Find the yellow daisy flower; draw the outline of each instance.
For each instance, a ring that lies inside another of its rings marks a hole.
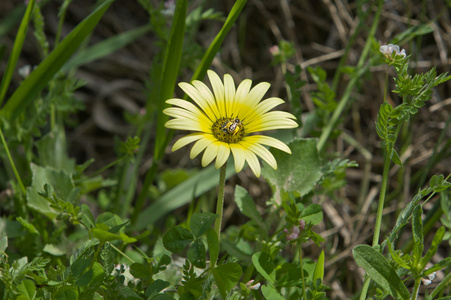
[[[191,84],[183,82],[178,85],[198,106],[189,101],[174,98],[165,101],[173,106],[162,111],[167,115],[174,118],[165,123],[166,128],[194,131],[195,132],[179,139],[171,149],[175,151],[190,143],[195,142],[191,150],[190,157],[194,158],[203,151],[202,166],[206,166],[216,158],[215,167],[219,168],[225,164],[230,154],[233,154],[236,172],[241,171],[246,161],[254,174],[259,178],[261,170],[257,155],[277,170],[277,164],[273,155],[264,145],[273,147],[291,154],[289,147],[282,142],[272,137],[261,135],[249,135],[253,133],[268,130],[288,128],[294,128],[298,126],[293,115],[287,112],[269,110],[285,102],[281,99],[274,97],[261,101],[271,84],[264,82],[260,83],[251,89],[252,80],[245,79],[236,89],[232,76],[227,73],[224,77],[224,84],[216,73],[209,70],[208,75],[213,92],[201,81],[194,80]]]

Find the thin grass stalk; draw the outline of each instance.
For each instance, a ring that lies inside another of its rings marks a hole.
[[[331,118],[323,130],[318,142],[317,146],[318,152],[322,152],[329,137],[332,131],[336,126],[339,119],[342,114],[347,106],[351,103],[351,94],[353,91],[355,86],[360,79],[360,74],[355,74],[351,79],[346,88],[346,89]],[[377,10],[375,15],[373,21],[372,25],[368,34],[369,37],[366,42],[361,55],[357,64],[356,69],[359,72],[363,71],[365,62],[370,52],[372,44],[372,38],[375,34],[380,17],[384,0],[379,0],[377,4]]]

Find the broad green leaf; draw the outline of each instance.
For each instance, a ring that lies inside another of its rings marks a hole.
[[[71,174],[75,172],[75,160],[68,157],[68,152],[65,133],[63,129],[55,128],[35,143],[39,159],[39,164],[44,166],[51,167],[57,170],[63,170],[68,173]]]
[[[6,236],[2,236],[4,237],[0,238],[0,253],[4,254],[8,245],[8,237]]]
[[[27,6],[27,8],[23,17],[15,39],[14,45],[5,70],[2,76],[2,80],[0,86],[0,107],[3,103],[3,101],[9,86],[21,52],[27,33],[29,21],[30,21],[36,0],[30,0]]]
[[[205,246],[202,241],[203,240],[197,239],[190,245],[190,246],[187,252],[187,257],[192,264],[197,267],[202,269],[206,267],[206,251]]]
[[[301,213],[301,219],[305,220],[307,222],[305,223],[310,223],[313,225],[317,225],[322,221],[323,217],[322,209],[321,205],[315,204],[309,204]]]
[[[150,278],[152,275],[152,273],[150,269],[143,264],[139,263],[133,263],[130,267],[130,272],[134,277],[139,278],[144,278],[142,279]]]
[[[278,150],[273,150],[274,157],[276,158],[278,165],[278,169],[276,170],[265,164],[263,168],[263,175],[270,183],[276,187],[276,193],[282,190],[289,192],[297,192],[304,195],[312,190],[322,176],[321,167],[321,163],[316,146],[316,140],[312,139],[296,139],[288,144],[293,154],[288,154]]]
[[[60,69],[68,60],[87,36],[91,33],[113,0],[107,0],[86,18],[63,39],[55,48],[22,83],[20,87],[16,90],[1,111],[7,120],[13,120],[21,114]]]
[[[88,48],[81,51],[75,55],[62,67],[62,71],[66,71],[72,68],[76,68],[80,66],[102,58],[117,51],[126,46],[135,40],[151,30],[151,25],[145,25],[119,34],[100,42]]]
[[[80,287],[84,287],[88,286],[93,278],[93,271],[94,270],[90,269],[88,271],[82,274],[76,279],[75,284],[76,286]]]
[[[322,250],[319,257],[318,256],[318,260],[315,266],[315,269],[313,275],[313,282],[316,282],[318,278],[319,279],[323,282],[324,272],[324,265],[325,259],[324,250]]]
[[[208,69],[209,69],[214,58],[218,52],[226,36],[234,24],[239,15],[246,4],[247,0],[237,0],[233,6],[223,26],[220,31],[216,36],[205,53],[198,67],[190,80],[202,80],[204,77]]]
[[[386,291],[395,297],[399,297],[402,299],[410,299],[410,294],[403,282],[388,261],[377,251],[373,248],[367,245],[358,245],[353,250],[353,255],[358,265],[364,268],[369,277],[382,287]]]
[[[77,287],[72,285],[73,286],[62,286],[58,291],[56,295],[55,300],[78,300],[78,298]]]
[[[257,271],[266,279],[272,284],[276,283],[275,282],[275,278],[276,272],[275,267],[276,267],[270,255],[264,252],[258,252],[253,255],[252,256],[252,261]]]
[[[92,267],[91,270],[93,271],[92,274],[92,278],[89,284],[89,288],[92,289],[96,289],[101,286],[104,280],[105,274],[105,273],[104,269],[100,263],[96,262],[95,262]]]
[[[215,264],[218,258],[219,254],[219,243],[218,236],[216,232],[213,228],[209,228],[206,233],[207,239],[207,243],[209,252],[210,262],[211,264]]]
[[[50,203],[46,199],[39,195],[40,192],[43,192],[45,183],[55,187],[54,193],[58,196],[57,197],[63,200],[67,200],[71,198],[71,193],[74,188],[74,185],[71,176],[63,171],[57,171],[51,168],[38,166],[32,163],[30,166],[32,173],[32,181],[31,186],[27,188],[27,205],[31,208],[45,215],[52,220],[59,214],[56,211],[50,207]]]
[[[81,207],[82,215],[82,219],[85,225],[90,225],[91,227],[95,227],[95,220],[90,209],[88,205],[84,204],[82,204]]]
[[[73,276],[75,277],[79,277],[84,271],[91,263],[91,260],[85,259],[79,259],[72,263],[71,267],[70,265],[70,270]]]
[[[244,188],[240,186],[235,186],[235,200],[241,212],[252,220],[258,225],[265,235],[267,234],[267,227],[257,209],[254,201],[248,193]]]
[[[160,293],[163,289],[167,288],[170,284],[169,282],[161,280],[162,279],[157,279],[148,287],[146,291],[146,295],[147,299],[157,299],[153,297]]]
[[[218,266],[214,268],[212,272],[217,286],[224,300],[229,290],[233,288],[238,282],[242,274],[242,269],[240,265],[236,263],[230,262]]]
[[[180,226],[175,226],[170,229],[163,237],[163,244],[166,249],[174,253],[180,252],[187,246],[191,244],[194,238],[190,231]]]
[[[154,223],[173,210],[182,206],[190,202],[195,198],[203,194],[209,190],[217,186],[219,178],[219,173],[213,165],[203,169],[191,177],[167,192],[163,195],[140,214],[135,225],[131,227],[133,230],[138,231],[145,229],[149,225]],[[226,178],[228,178],[236,173],[235,170],[234,165],[231,163],[227,165]]]
[[[265,298],[265,299],[278,300],[285,300],[286,298],[281,295],[280,294],[274,287],[266,285],[262,285],[264,286],[261,286],[261,290]]]
[[[185,24],[187,8],[187,0],[180,0],[176,2],[176,6],[172,22],[170,37],[167,44],[161,77],[158,99],[158,110],[156,134],[154,157],[158,160],[163,156],[165,147],[169,141],[168,137],[173,135],[165,135],[166,129],[164,125],[169,118],[170,117],[163,113],[163,109],[169,106],[165,101],[173,97],[176,81],[179,71],[182,54],[185,29]]]
[[[194,213],[191,217],[190,222],[190,226],[191,232],[196,238],[199,237],[205,233],[211,226],[215,221],[215,220],[218,216],[215,214],[207,212],[202,212],[204,213]]]
[[[43,249],[43,251],[50,254],[54,256],[62,256],[67,254],[67,249],[61,245],[50,244],[46,244]]]
[[[34,282],[28,279],[24,279],[17,287],[18,291],[21,293],[19,297],[17,297],[17,300],[31,300],[35,299],[36,291],[36,287]]]

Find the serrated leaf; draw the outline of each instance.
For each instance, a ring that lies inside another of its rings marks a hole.
[[[322,209],[321,205],[315,204],[309,204],[301,213],[301,219],[305,220],[306,222],[311,224],[313,225],[317,225],[322,221],[323,217]]]
[[[284,152],[276,150],[272,151],[278,164],[278,169],[276,170],[265,164],[263,168],[263,175],[270,183],[276,187],[276,190],[283,190],[289,192],[297,192],[304,195],[311,191],[322,176],[321,167],[321,161],[317,151],[316,140],[312,139],[296,139],[289,143],[288,144],[293,154],[288,154]]]
[[[364,268],[369,277],[382,287],[386,292],[390,293],[394,297],[398,296],[402,299],[410,299],[410,293],[396,272],[386,259],[377,251],[373,248],[367,245],[358,245],[353,250],[353,255],[358,265]]]
[[[229,290],[233,288],[238,282],[242,274],[242,269],[240,265],[236,263],[230,262],[218,266],[214,268],[212,272],[217,286],[224,300]]]
[[[200,239],[196,239],[190,246],[187,252],[187,257],[192,264],[197,267],[202,269],[206,267],[206,251],[205,246],[201,240]]]
[[[170,229],[163,237],[163,244],[166,249],[174,253],[180,252],[187,246],[191,244],[194,238],[190,231],[180,226],[175,226]]]
[[[191,232],[196,238],[199,237],[207,231],[215,221],[218,216],[215,214],[207,212],[202,212],[204,213],[194,213],[191,217],[190,222],[190,226]]]
[[[252,255],[252,261],[257,271],[267,280],[272,284],[276,283],[275,282],[275,276],[276,274],[275,265],[272,258],[271,259],[270,255],[264,252],[258,252]]]

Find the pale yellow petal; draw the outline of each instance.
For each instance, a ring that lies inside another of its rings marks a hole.
[[[254,144],[261,144],[269,146],[291,154],[291,151],[289,147],[284,143],[279,140],[272,137],[260,135],[255,135],[251,136],[247,136],[242,140],[249,143]]]
[[[270,86],[270,84],[266,82],[262,82],[262,83],[257,84],[248,94],[244,100],[245,105],[246,104],[247,108],[243,111],[239,112],[242,119],[244,119],[255,110],[259,102],[260,102]]]
[[[270,151],[266,148],[261,145],[256,143],[252,143],[252,144],[247,142],[241,141],[241,143],[243,146],[251,151],[268,163],[272,168],[276,170],[277,168],[277,163],[274,157]]]
[[[211,135],[207,134],[203,134],[203,138],[198,140],[193,146],[190,153],[190,158],[193,159],[199,154],[206,148],[215,141],[214,137]]]
[[[234,82],[232,76],[228,74],[227,74],[225,75],[224,76],[224,80],[225,100],[225,104],[224,102],[225,108],[225,114],[222,115],[225,117],[232,117],[234,112],[234,106],[236,90]]]
[[[251,121],[246,123],[246,132],[249,133],[260,131],[278,129],[296,128],[299,125],[292,119],[296,119],[293,115],[287,112],[279,111],[270,111],[261,116],[257,116]]]
[[[224,164],[227,160],[230,154],[230,149],[229,144],[225,143],[219,143],[219,148],[217,156],[215,163],[215,168],[217,169],[223,166]]]
[[[219,147],[220,143],[214,142],[215,143],[211,143],[205,150],[202,159],[202,166],[205,167],[211,163],[217,156],[218,155]]]
[[[201,124],[197,121],[186,119],[172,119],[165,123],[165,127],[172,129],[184,130],[197,131],[201,131],[205,132],[205,128],[203,128]]]
[[[237,173],[239,172],[243,169],[245,162],[245,156],[244,151],[241,145],[237,144],[230,144],[230,148],[232,152],[234,159],[235,169]]]
[[[244,150],[245,158],[248,164],[255,175],[256,177],[260,177],[261,170],[259,161],[258,161],[257,157],[252,151],[248,150]]]
[[[198,140],[202,138],[202,134],[197,133],[193,133],[183,137],[178,140],[174,144],[172,148],[172,151],[175,151],[183,147],[188,144]]]
[[[214,96],[210,90],[203,82],[195,80],[192,83],[199,92],[201,93],[208,103],[209,106],[214,113],[217,120],[221,117],[221,116]]]
[[[237,116],[241,119],[243,119],[241,103],[244,103],[252,84],[252,81],[248,79],[244,79],[239,85],[236,91],[233,106],[230,111],[231,112],[227,111],[229,117],[235,117]]]
[[[216,100],[218,109],[221,116],[224,117],[226,116],[225,105],[225,95],[224,86],[219,76],[214,72],[208,69],[207,74],[209,79],[214,93],[214,96]]]
[[[179,83],[180,88],[192,99],[213,122],[217,119],[213,111],[210,107],[208,102],[205,98],[193,85],[184,82],[180,82],[182,83]]]
[[[255,109],[249,112],[249,113],[245,118],[246,122],[249,123],[255,118],[263,115],[275,107],[285,102],[285,101],[280,98],[275,97],[271,97],[259,103]]]

